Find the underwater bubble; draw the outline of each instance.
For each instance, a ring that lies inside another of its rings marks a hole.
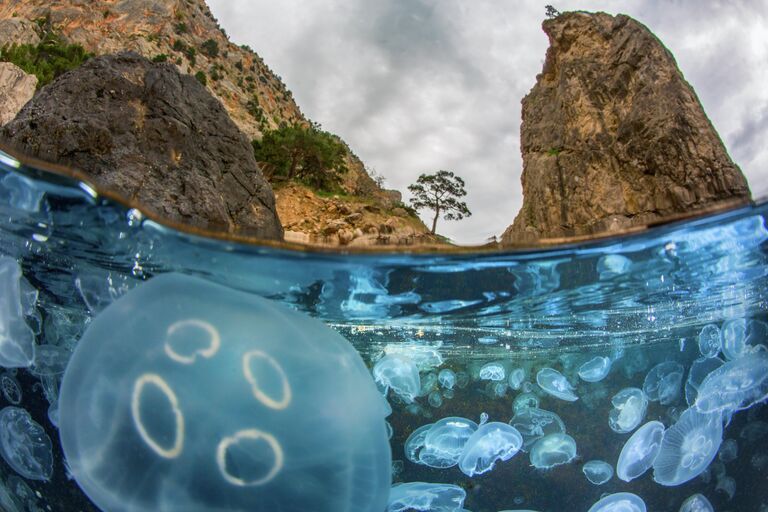
[[[612,466],[605,461],[597,460],[592,460],[587,462],[583,465],[582,470],[588,480],[595,485],[601,485],[609,481],[613,477],[614,471]]]
[[[651,468],[660,450],[665,430],[664,425],[658,421],[650,421],[641,427],[627,440],[620,453],[617,464],[616,473],[619,479],[628,482],[640,476]]]
[[[504,367],[502,363],[498,362],[490,362],[482,366],[479,373],[480,380],[503,381],[506,377],[506,372]]]
[[[34,359],[34,335],[32,330],[25,321],[25,310],[22,290],[23,286],[22,281],[27,282],[23,279],[21,268],[15,259],[5,256],[0,256],[0,366],[8,368],[17,367],[27,367],[31,365]]]
[[[428,403],[434,408],[438,408],[442,406],[443,402],[443,398],[439,391],[434,391],[428,395]]]
[[[540,402],[537,396],[532,393],[528,392],[526,393],[522,393],[516,397],[513,401],[513,411],[516,416],[520,410],[531,407],[532,408],[537,408]]]
[[[607,279],[615,276],[624,274],[630,271],[632,265],[632,261],[624,256],[614,254],[610,254],[601,257],[598,261],[596,269],[601,279]]]
[[[651,369],[644,380],[643,391],[649,401],[657,401],[662,405],[670,405],[674,403],[678,400],[680,394],[684,372],[684,367],[678,363],[669,361],[660,363]]]
[[[719,328],[714,324],[708,324],[701,329],[698,338],[698,345],[701,355],[706,358],[712,358],[717,356],[721,349],[721,333]]]
[[[526,376],[525,370],[522,368],[517,368],[512,370],[509,374],[508,379],[508,383],[509,387],[513,390],[518,390],[521,388]]]
[[[768,397],[768,354],[764,351],[759,351],[743,357],[727,362],[707,375],[700,387],[695,403],[695,408],[699,411],[705,413],[720,411],[734,411],[746,409],[757,403],[765,401]]]
[[[446,389],[453,389],[456,383],[456,374],[450,369],[444,369],[439,372],[438,376],[438,380],[441,386]]]
[[[690,407],[681,415],[680,420],[669,428],[665,433],[660,451],[653,464],[654,472],[653,478],[656,482],[666,486],[677,486],[694,478],[704,471],[716,455],[722,441],[722,422],[720,413],[704,414]]]
[[[553,467],[571,462],[576,456],[576,444],[574,439],[569,435],[562,433],[555,433],[546,435],[534,443],[530,453],[530,461],[533,466],[539,469],[549,469]]]
[[[390,489],[386,512],[403,512],[408,511],[431,512],[457,512],[462,509],[466,494],[462,488],[452,484],[438,484],[419,482],[396,484]]]
[[[13,375],[8,372],[4,372],[0,377],[0,390],[4,398],[12,405],[18,405],[22,399],[22,393],[21,386]]]
[[[544,368],[537,373],[536,380],[538,385],[547,393],[557,398],[568,401],[577,401],[579,397],[575,395],[573,391],[574,389],[565,377],[559,372],[551,368]]]
[[[634,494],[625,492],[621,492],[608,495],[602,498],[589,508],[588,512],[646,512],[646,506],[643,500],[638,496]]]
[[[734,439],[725,439],[721,445],[718,455],[719,460],[726,464],[737,459],[738,453],[738,442]]]
[[[522,435],[513,427],[507,424],[498,422],[492,422],[481,425],[472,435],[466,443],[458,464],[461,471],[469,477],[492,470],[496,462],[509,460],[519,451],[523,443]]]
[[[325,512],[348,510],[379,512],[385,509],[391,483],[391,451],[384,418],[390,411],[359,354],[347,340],[321,322],[267,300],[189,276],[166,273],[141,284],[103,310],[87,328],[66,369],[60,391],[60,435],[63,449],[75,481],[101,510],[163,510],[181,512],[197,510],[273,510],[275,502],[294,510]],[[176,335],[181,328],[200,331],[187,346]],[[297,493],[296,482],[312,482]]]
[[[581,379],[587,382],[598,382],[604,379],[608,374],[610,370],[612,362],[610,358],[597,356],[588,361],[580,366],[578,370],[578,374]]]
[[[522,449],[525,451],[530,451],[532,445],[541,438],[549,434],[560,433],[565,433],[565,425],[559,416],[552,412],[540,409],[535,406],[528,406],[516,411],[514,417],[510,420],[509,424],[519,431],[523,438],[524,443]]]
[[[746,319],[741,318],[727,321],[723,326],[721,334],[723,354],[727,360],[733,360],[739,358],[747,349],[746,343],[747,333],[747,324]]]
[[[433,424],[432,423],[421,426],[412,432],[407,439],[404,445],[405,456],[410,461],[417,464],[421,464],[418,457],[419,453],[424,446],[424,441],[429,430]]]
[[[474,421],[458,417],[447,417],[436,422],[428,431],[424,440],[424,446],[419,454],[419,463],[436,468],[448,468],[456,465],[468,440],[479,427]]]
[[[706,377],[712,372],[724,364],[723,360],[717,357],[707,358],[703,357],[694,361],[689,370],[688,377],[685,386],[685,396],[687,404],[692,407],[697,397],[699,388]]]
[[[421,390],[421,382],[418,369],[415,363],[410,359],[406,357],[397,355],[387,355],[375,363],[373,370],[373,376],[376,382],[385,389],[390,389],[406,403],[411,403]]]
[[[740,437],[749,443],[753,443],[768,435],[768,423],[760,420],[753,420],[743,427],[740,433]]]
[[[42,426],[35,422],[26,410],[13,406],[8,406],[0,410],[0,455],[15,471],[25,478],[33,480],[50,480],[53,469],[53,458],[51,441]]]
[[[701,494],[697,493],[687,498],[682,504],[678,512],[714,512],[714,508],[707,498]]]
[[[609,425],[612,430],[620,434],[632,432],[643,420],[647,409],[648,401],[643,391],[637,388],[625,388],[617,393],[611,400],[613,407],[609,414]]]

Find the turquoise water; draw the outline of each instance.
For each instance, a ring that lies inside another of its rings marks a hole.
[[[681,387],[664,402],[650,401],[641,424],[657,419],[669,429],[688,407],[684,390],[692,362],[701,357],[698,339],[706,325],[725,331],[729,321],[745,319],[749,350],[766,343],[768,309],[766,203],[661,227],[636,235],[538,251],[453,254],[346,254],[296,251],[210,239],[169,229],[97,194],[85,184],[19,166],[12,158],[0,153],[0,253],[19,262],[28,283],[38,291],[36,309],[25,316],[34,333],[38,359],[32,367],[4,371],[21,389],[20,404],[52,439],[52,472],[49,481],[24,478],[4,462],[0,462],[0,501],[8,510],[98,510],[68,476],[55,423],[68,412],[58,409],[58,392],[66,363],[86,327],[108,305],[153,276],[173,271],[200,278],[285,305],[324,322],[351,342],[370,369],[386,354],[396,354],[419,363],[419,388],[411,403],[389,391],[393,482],[455,483],[466,491],[465,509],[478,512],[518,509],[586,511],[605,493],[633,492],[642,498],[650,511],[676,511],[688,496],[701,492],[718,511],[768,511],[768,409],[759,402],[726,418],[722,437],[728,445],[700,475],[678,486],[661,486],[653,480],[653,469],[628,483],[615,477],[600,486],[589,483],[582,470],[585,463],[598,458],[614,466],[630,433],[618,434],[609,427],[612,396],[625,387],[643,388],[647,374],[660,362],[675,362],[683,368]],[[514,401],[526,388],[539,402],[539,408],[558,414],[577,446],[575,459],[548,470],[535,469],[522,451],[483,474],[468,477],[455,466],[439,469],[407,460],[403,446],[413,430],[449,416],[508,423],[514,415]],[[573,386],[577,401],[564,401],[544,392],[535,379],[542,368],[555,368]],[[596,356],[609,358],[611,370],[600,382],[588,382],[577,376],[580,366]],[[481,367],[497,361],[505,372],[504,381],[482,380]],[[437,382],[437,374],[446,368],[462,377],[450,392]],[[509,386],[506,374],[522,368],[521,390]],[[10,405],[9,396],[1,396],[0,407]]]

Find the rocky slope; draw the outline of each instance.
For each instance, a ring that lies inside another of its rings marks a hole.
[[[203,0],[64,0],[53,2],[46,0],[0,0],[0,46],[7,43],[34,43],[38,39],[36,22],[44,20],[68,42],[80,44],[89,52],[99,55],[131,50],[150,59],[165,60],[177,66],[182,73],[205,76],[206,87],[220,101],[235,123],[249,138],[260,138],[264,130],[274,129],[281,123],[307,123],[306,119],[293,99],[291,93],[282,81],[252,49],[232,44]],[[367,173],[363,163],[349,150],[347,157],[348,172],[342,181],[345,195],[357,196],[392,211],[396,197],[376,184]],[[429,231],[414,217],[407,215],[401,219],[403,224],[417,223],[420,234]],[[321,223],[312,223],[302,232],[314,240],[313,233],[323,228]]]
[[[153,63],[137,54],[130,52],[94,58],[43,88],[12,121],[0,129],[0,136],[26,154],[85,170],[97,184],[138,202],[162,218],[189,225],[276,240],[282,239],[283,231],[276,213],[273,193],[258,167],[249,141],[231,120],[219,102],[193,77],[180,74],[175,66],[167,63]]]
[[[739,168],[734,164],[690,85],[685,81],[672,55],[645,26],[626,16],[601,13],[570,12],[544,22],[543,27],[550,41],[543,70],[529,94],[523,99],[521,138],[524,203],[513,224],[503,234],[502,243],[525,243],[547,238],[592,234],[646,224],[677,213],[689,212],[727,202],[740,203],[748,201],[751,193]]]
[[[15,117],[16,113],[32,98],[36,90],[38,81],[36,77],[28,74],[18,67],[13,64],[5,62],[0,62],[0,126],[5,124]]]

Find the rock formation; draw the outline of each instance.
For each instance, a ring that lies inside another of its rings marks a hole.
[[[76,167],[91,175],[95,182],[141,203],[151,211],[166,219],[212,229],[219,229],[271,239],[282,239],[282,228],[276,213],[273,193],[258,167],[249,141],[231,120],[222,106],[194,77],[183,75],[172,64],[155,64],[135,53],[96,57],[42,89],[0,133],[6,139],[24,153],[46,160]]]
[[[12,120],[21,109],[33,96],[36,90],[38,81],[36,77],[28,74],[14,64],[4,62],[0,62],[0,126],[1,126]]]
[[[550,40],[543,71],[522,103],[521,149],[523,158],[523,205],[514,222],[504,233],[502,243],[532,242],[538,239],[592,234],[646,224],[677,213],[689,212],[729,201],[735,204],[749,201],[750,193],[745,179],[728,154],[690,85],[685,81],[670,52],[646,27],[627,16],[570,12],[544,22],[543,27]]]

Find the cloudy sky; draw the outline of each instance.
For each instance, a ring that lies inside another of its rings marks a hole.
[[[761,0],[552,0],[540,2],[529,0],[207,0],[213,12],[236,44],[250,44],[285,81],[305,115],[343,137],[368,166],[386,178],[386,186],[404,191],[421,173],[450,169],[467,180],[467,202],[474,215],[460,222],[439,222],[438,231],[463,244],[482,243],[492,235],[499,235],[513,220],[522,202],[520,179],[522,161],[519,150],[520,102],[541,70],[548,41],[540,26],[547,2],[562,11],[582,9],[629,14],[647,25],[673,52],[684,75],[693,86],[735,161],[742,167],[756,196],[768,194],[768,2]]]

